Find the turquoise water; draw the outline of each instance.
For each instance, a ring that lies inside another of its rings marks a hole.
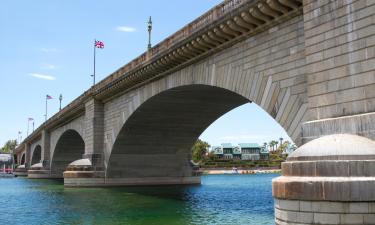
[[[23,178],[16,178],[0,179],[0,204],[2,208],[0,215],[0,224],[24,225],[43,224],[49,225],[54,224],[96,224],[100,225],[104,224],[167,225],[179,224],[183,225],[198,224],[227,224],[240,225],[251,224],[255,225],[274,224],[273,207],[273,200],[271,194],[271,179],[279,175],[271,174],[261,174],[257,175],[208,175],[202,177],[202,185],[190,186],[146,187],[118,188],[64,188],[61,181],[41,180],[31,180]]]

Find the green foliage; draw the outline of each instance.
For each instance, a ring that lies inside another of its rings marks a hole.
[[[202,161],[204,157],[208,151],[208,150],[210,146],[207,142],[201,141],[203,140],[198,139],[192,148],[192,158],[194,162],[198,162]],[[213,157],[215,156],[210,156]]]
[[[273,140],[271,141],[270,141],[268,145],[269,145],[271,151],[273,151],[277,149],[277,147],[278,141]]]
[[[17,145],[17,140],[8,140],[5,144],[0,150],[3,153],[9,153],[13,150],[14,150]]]
[[[281,161],[268,161],[258,160],[254,161],[248,160],[225,159],[219,159],[215,160],[207,160],[202,162],[201,165],[202,168],[216,168],[231,169],[235,167],[242,169],[252,169],[262,167],[275,167],[280,168],[281,164]]]
[[[281,162],[285,160],[277,153],[272,153],[274,154],[270,154],[270,160],[274,161],[278,161]]]

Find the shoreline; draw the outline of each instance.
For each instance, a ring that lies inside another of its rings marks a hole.
[[[239,169],[235,170],[231,169],[203,169],[199,170],[202,171],[202,175],[209,175],[228,174],[257,174],[274,173],[281,173],[281,169]]]

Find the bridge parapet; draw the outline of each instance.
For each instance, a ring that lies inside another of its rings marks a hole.
[[[269,0],[265,1],[247,0],[231,0],[226,1],[212,9],[194,21],[161,42],[151,49],[113,73],[94,87],[94,95],[98,98],[108,98],[108,94],[112,94],[119,90],[130,89],[140,83],[161,75],[170,73],[176,69],[187,65],[195,60],[200,59],[232,45],[242,39],[260,32],[296,15],[301,14],[302,4],[300,0]]]

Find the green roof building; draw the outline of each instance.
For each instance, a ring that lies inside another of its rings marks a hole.
[[[221,146],[213,146],[211,149],[212,152],[220,158],[227,159],[231,159],[252,160],[264,160],[268,159],[269,154],[268,150],[262,148],[259,144],[255,143],[240,143],[236,146],[235,146],[230,143],[222,143]]]
[[[244,160],[259,160],[260,158],[260,153],[261,147],[256,143],[239,143],[239,147],[241,148],[241,159]]]

